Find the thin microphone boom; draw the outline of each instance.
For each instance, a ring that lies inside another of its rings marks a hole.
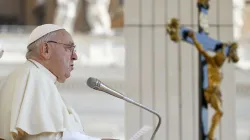
[[[154,140],[155,135],[157,132],[161,124],[161,116],[156,112],[152,110],[147,107],[143,106],[142,104],[138,103],[122,94],[110,88],[104,84],[99,80],[95,78],[90,77],[87,81],[87,85],[91,88],[97,90],[102,91],[116,97],[126,101],[137,106],[142,108],[150,112],[151,113],[152,113],[158,117],[158,123],[150,139],[150,140]]]

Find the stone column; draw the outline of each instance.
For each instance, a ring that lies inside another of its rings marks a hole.
[[[124,32],[126,43],[126,89],[125,91],[127,96],[159,112],[162,117],[162,123],[155,140],[199,140],[199,115],[198,74],[198,55],[196,49],[187,43],[176,44],[171,41],[165,32],[165,24],[169,19],[174,17],[179,18],[181,23],[197,31],[197,11],[196,4],[197,0],[125,0],[125,21]],[[222,86],[222,90],[224,103],[223,105],[224,115],[220,127],[216,130],[219,132],[217,138],[221,140],[235,140],[235,93],[234,66],[226,64],[223,69],[224,80]],[[209,14],[211,26],[210,30],[211,36],[224,41],[232,41],[233,35],[231,1],[223,0],[211,2],[211,9]],[[126,104],[126,113],[125,120],[126,132],[126,139],[128,139],[144,125],[155,126],[158,119],[149,113],[130,104]],[[152,131],[144,136],[142,140],[148,140],[152,133]],[[209,111],[209,122],[211,115],[211,111]]]

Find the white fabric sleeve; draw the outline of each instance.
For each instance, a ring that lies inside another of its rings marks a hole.
[[[88,136],[81,132],[71,132],[65,131],[67,132],[63,132],[63,135],[62,140],[101,140],[101,138],[99,138]]]

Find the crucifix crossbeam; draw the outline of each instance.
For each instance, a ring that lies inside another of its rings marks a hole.
[[[224,43],[220,41],[212,38],[205,33],[203,32],[201,33],[195,33],[195,36],[197,40],[203,47],[206,51],[217,51],[215,50],[220,48],[219,47]],[[186,35],[190,32],[194,32],[192,30],[184,27],[180,27],[180,31],[179,35],[180,34],[182,38],[181,38],[182,40],[191,44],[194,45],[194,43],[192,39]],[[229,47],[231,46],[226,46],[225,52],[227,55],[229,51]]]

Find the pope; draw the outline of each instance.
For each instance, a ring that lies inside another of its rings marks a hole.
[[[71,72],[74,68],[74,61],[77,60],[77,55],[75,51],[75,44],[70,34],[62,27],[52,24],[45,24],[35,28],[31,33],[28,40],[26,57],[27,61],[12,72],[7,77],[0,93],[0,139],[5,140],[113,140],[111,139],[103,139],[89,136],[85,134],[80,120],[78,115],[71,106],[66,103],[60,94],[55,84],[57,82],[64,83],[70,76]]]

